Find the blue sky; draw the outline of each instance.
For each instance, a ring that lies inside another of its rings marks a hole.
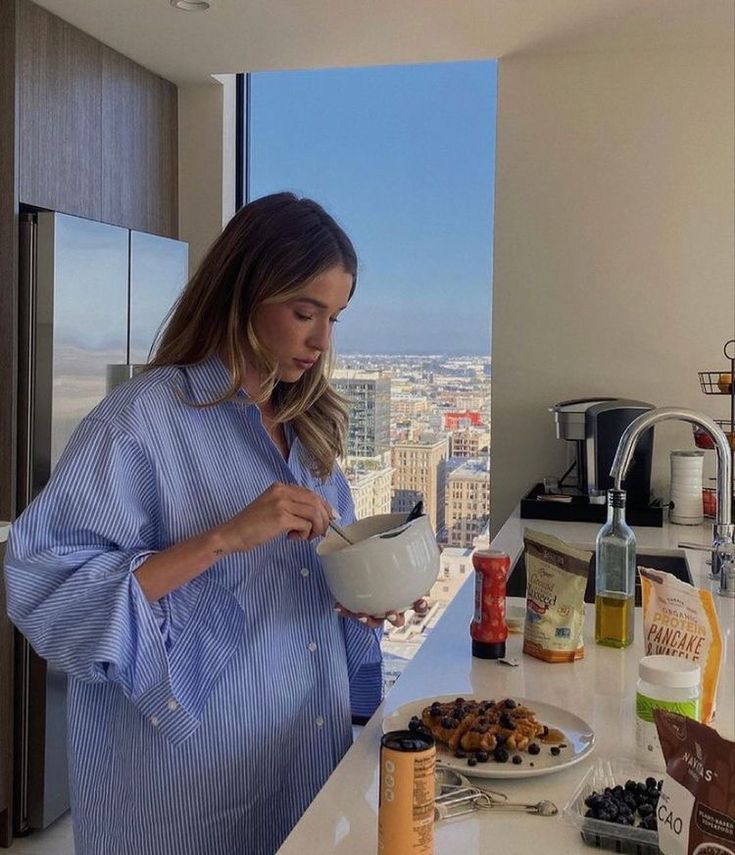
[[[495,61],[330,70],[256,73],[251,76],[250,129],[250,199],[283,189],[316,198],[341,224],[355,243],[360,263],[358,290],[336,330],[338,352],[489,354],[495,147],[496,65]]]

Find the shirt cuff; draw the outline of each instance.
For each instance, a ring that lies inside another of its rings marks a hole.
[[[245,633],[246,617],[235,596],[215,581],[201,577],[187,584],[198,589],[196,601],[182,633],[169,648],[159,629],[154,614],[134,576],[131,576],[132,592],[139,613],[148,611],[148,617],[139,622],[141,635],[136,673],[141,679],[137,686],[133,685],[129,697],[149,723],[174,745],[188,738],[198,727],[207,702],[218,679],[241,643]],[[175,598],[176,592],[172,592],[169,597]]]
[[[151,727],[155,728],[170,742],[174,745],[178,745],[194,733],[199,725],[199,719],[188,713],[184,707],[175,697],[170,683],[163,683],[151,689],[136,701],[136,705],[143,716],[147,718]]]

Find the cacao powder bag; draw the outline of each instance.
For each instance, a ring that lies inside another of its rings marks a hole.
[[[673,712],[655,709],[654,717],[666,764],[666,771],[656,811],[660,851],[665,855],[735,855],[735,742],[724,739],[712,728]]]

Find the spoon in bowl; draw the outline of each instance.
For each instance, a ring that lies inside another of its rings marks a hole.
[[[333,520],[329,520],[329,527],[349,545],[354,545],[354,543],[341,527],[336,524]]]

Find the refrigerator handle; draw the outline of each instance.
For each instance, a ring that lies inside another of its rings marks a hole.
[[[19,224],[20,241],[19,258],[19,362],[18,409],[19,417],[18,434],[17,511],[22,511],[33,499],[33,427],[35,415],[35,403],[34,386],[36,351],[35,331],[36,323],[37,275],[36,263],[37,233],[38,228],[35,215],[22,213]]]

